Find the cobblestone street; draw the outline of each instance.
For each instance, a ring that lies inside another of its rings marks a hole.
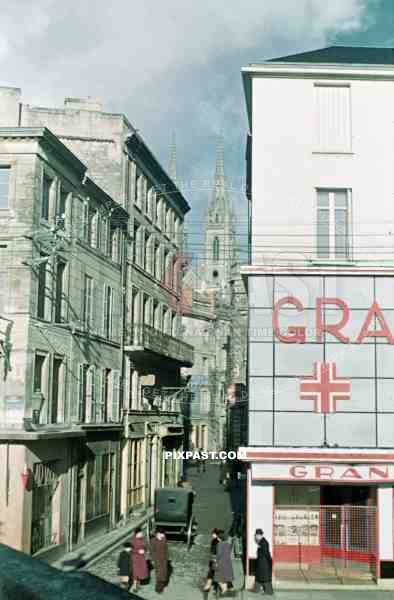
[[[190,552],[182,541],[170,541],[170,557],[174,570],[166,594],[173,599],[194,597],[201,598],[200,588],[207,571],[207,561],[210,539],[210,532],[214,526],[228,530],[231,524],[231,513],[229,496],[219,484],[219,470],[217,465],[208,465],[207,472],[199,475],[193,467],[190,468],[188,477],[197,493],[194,508],[194,513],[198,523],[197,534]],[[116,564],[119,548],[94,563],[88,570],[94,574],[114,583],[117,582],[117,569]],[[141,588],[140,595],[147,599],[159,597],[154,590],[153,581],[150,584]]]

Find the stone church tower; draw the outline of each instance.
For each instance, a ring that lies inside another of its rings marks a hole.
[[[202,274],[205,289],[217,291],[223,299],[227,297],[232,267],[235,256],[234,238],[233,215],[226,185],[224,166],[224,150],[222,139],[217,148],[216,164],[212,196],[206,213],[204,237],[204,262],[202,268]]]

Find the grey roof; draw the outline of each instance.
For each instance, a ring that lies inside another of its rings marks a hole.
[[[394,65],[394,48],[380,47],[333,46],[323,48],[271,59],[267,62],[327,63],[333,63],[382,65]]]

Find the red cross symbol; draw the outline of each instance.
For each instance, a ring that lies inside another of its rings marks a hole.
[[[350,380],[337,378],[336,371],[336,366],[334,362],[314,362],[314,375],[303,377],[300,381],[300,399],[313,400],[314,404],[314,412],[324,414],[336,412],[336,402],[339,400],[350,400]]]

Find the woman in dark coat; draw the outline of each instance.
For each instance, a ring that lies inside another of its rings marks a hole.
[[[205,584],[203,589],[205,598],[208,594],[211,588],[213,583],[216,566],[216,562],[217,546],[219,543],[223,532],[215,527],[211,532],[210,555],[208,569]]]
[[[121,587],[128,590],[130,583],[130,550],[131,552],[130,542],[124,542],[123,548],[118,557],[117,565],[118,567],[118,574]]]
[[[149,576],[149,572],[146,557],[145,541],[143,535],[141,528],[137,528],[132,539],[130,544],[131,548],[131,567],[133,582],[133,591],[138,591],[140,581],[147,579]]]
[[[163,531],[159,529],[151,541],[151,556],[154,563],[154,567],[156,575],[156,580],[155,591],[158,593],[162,593],[168,582],[169,575],[168,566],[169,560],[167,540]]]
[[[273,595],[272,580],[272,558],[271,556],[268,542],[264,537],[263,531],[260,529],[256,529],[255,536],[255,540],[258,547],[257,550],[257,555],[255,569],[255,576],[256,584],[255,591],[259,591],[259,587],[263,587],[264,594]]]
[[[233,576],[232,558],[231,560],[232,549],[231,544],[222,535],[222,538],[217,545],[216,556],[216,567],[214,575],[214,579],[219,585],[221,591],[224,595],[228,590],[228,584],[232,583],[234,575]]]

